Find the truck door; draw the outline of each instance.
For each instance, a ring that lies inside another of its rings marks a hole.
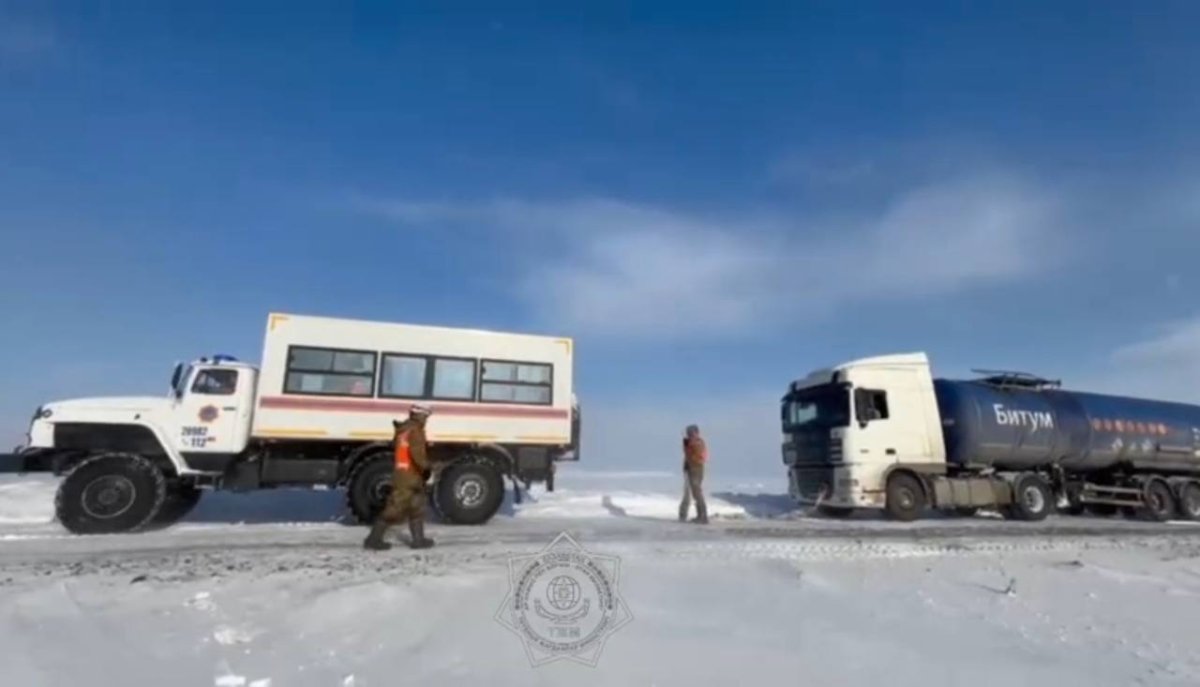
[[[194,469],[220,471],[225,462],[216,458],[235,455],[244,449],[248,438],[251,404],[249,400],[253,385],[253,375],[250,370],[227,366],[199,367],[194,369],[190,382],[177,404],[176,415],[178,422],[176,439],[180,450]]]

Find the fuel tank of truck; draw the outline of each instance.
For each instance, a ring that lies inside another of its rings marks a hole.
[[[1057,464],[1069,472],[1095,472],[1121,466],[1135,470],[1173,474],[1200,474],[1200,406],[1069,391],[1053,388],[999,384],[986,381],[934,380],[935,395],[942,420],[947,459],[950,464],[989,466],[1004,470],[1023,470]]]

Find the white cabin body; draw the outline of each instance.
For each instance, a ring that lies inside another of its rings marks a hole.
[[[404,417],[415,402],[431,406],[434,411],[426,430],[430,442],[570,445],[573,402],[573,341],[568,338],[276,314],[270,316],[265,338],[254,418],[249,434],[259,439],[310,438],[345,440],[389,440],[392,436],[392,420]]]

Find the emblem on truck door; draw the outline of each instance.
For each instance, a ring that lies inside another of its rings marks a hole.
[[[219,415],[219,410],[214,405],[208,405],[201,408],[198,416],[200,421],[206,423],[210,423],[216,420]]]

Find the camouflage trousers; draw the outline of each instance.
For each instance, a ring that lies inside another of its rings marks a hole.
[[[407,520],[420,521],[424,519],[424,515],[426,499],[424,480],[411,473],[399,470],[394,473],[392,490],[379,519],[388,525],[396,525]]]
[[[707,509],[702,487],[704,475],[704,464],[685,465],[684,476],[685,477],[683,495],[679,510],[679,520],[686,520],[693,498],[696,503],[697,516],[702,520],[707,519]]]

